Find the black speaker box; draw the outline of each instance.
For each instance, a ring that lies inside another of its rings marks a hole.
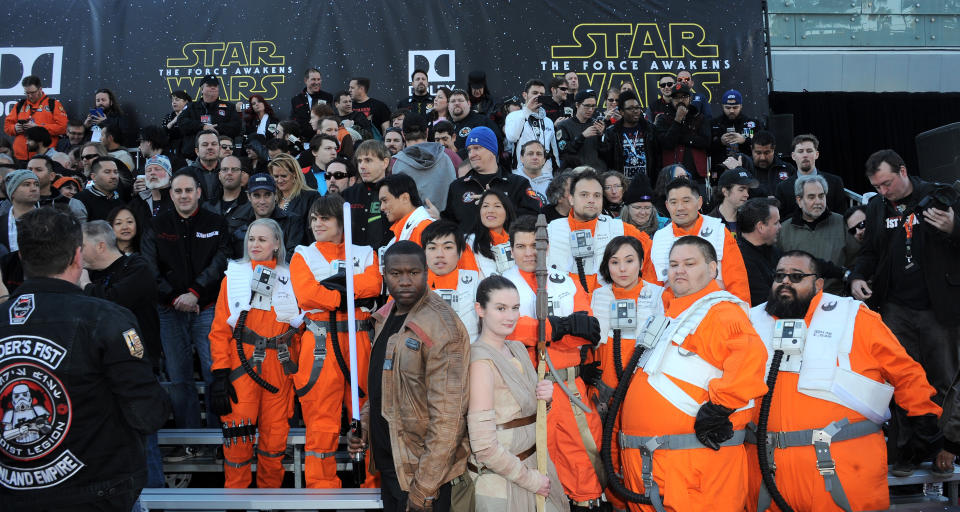
[[[960,122],[943,126],[918,134],[915,139],[919,168],[916,173],[925,180],[946,183],[951,183],[960,179]]]
[[[769,129],[774,135],[777,141],[776,152],[789,162],[790,160],[791,146],[794,136],[794,118],[793,114],[775,114],[770,116],[769,121]]]

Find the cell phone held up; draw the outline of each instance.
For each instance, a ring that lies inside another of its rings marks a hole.
[[[94,109],[90,109],[88,114],[92,117],[103,117],[105,116],[103,108],[98,108]]]

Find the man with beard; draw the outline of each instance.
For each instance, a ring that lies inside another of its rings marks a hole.
[[[432,108],[433,102],[433,97],[429,92],[428,73],[422,69],[415,69],[411,76],[411,84],[412,94],[409,98],[399,101],[397,107],[398,109],[405,108],[423,115],[428,114]]]
[[[751,197],[773,197],[779,184],[794,175],[796,170],[793,166],[780,158],[776,153],[776,139],[772,132],[766,131],[760,131],[754,135],[752,147],[752,157],[754,165],[754,172],[760,183],[758,188],[751,192]]]
[[[657,142],[661,149],[661,165],[680,164],[701,180],[707,176],[707,153],[710,143],[710,121],[696,106],[691,104],[691,88],[684,83],[678,82],[671,91],[671,104],[666,112],[658,115],[654,123]]]
[[[915,429],[909,445],[921,456],[933,456],[940,436],[937,421],[942,409],[931,400],[935,393],[921,366],[909,356],[879,316],[859,301],[823,292],[823,280],[814,256],[804,251],[789,251],[778,262],[769,301],[750,310],[750,320],[772,355],[781,345],[779,339],[791,339],[800,342],[781,359],[769,414],[768,438],[776,441],[767,445],[768,460],[776,467],[776,487],[793,510],[885,510],[889,507],[886,450],[881,424],[889,417],[888,406],[892,397],[906,412]],[[770,495],[761,483],[761,473],[754,449],[748,449],[750,482],[749,509],[766,510]],[[938,470],[952,470],[952,461],[946,461]],[[759,407],[752,421],[759,420]]]
[[[247,229],[251,223],[258,219],[269,218],[275,220],[282,230],[287,262],[291,258],[297,246],[302,245],[308,229],[303,224],[302,217],[297,215],[289,214],[284,210],[277,208],[276,184],[272,176],[266,173],[259,173],[252,176],[249,180],[246,193],[249,202],[236,208],[225,216],[228,228],[230,248],[229,259],[238,259],[243,257],[246,244]]]
[[[345,190],[356,183],[357,177],[357,172],[356,168],[350,160],[342,157],[339,157],[328,164],[324,177],[326,181],[327,189],[327,194],[341,194]]]
[[[452,91],[448,99],[448,108],[450,116],[450,120],[454,125],[456,139],[454,143],[462,159],[466,160],[466,153],[464,150],[468,136],[473,128],[483,126],[490,128],[495,134],[500,131],[487,116],[471,111],[467,92],[458,89]],[[497,143],[498,147],[503,147],[500,136],[497,134]]]
[[[548,234],[550,241],[550,251],[547,258],[548,266],[556,268],[563,272],[569,273],[574,282],[579,282],[584,292],[591,293],[598,285],[598,271],[608,242],[618,236],[632,236],[640,241],[646,253],[649,253],[650,241],[649,236],[632,225],[600,213],[603,202],[603,188],[599,176],[594,171],[583,171],[570,179],[570,195],[572,199],[572,208],[568,217],[554,220],[548,224]],[[644,265],[650,268],[649,258],[644,258]],[[653,271],[647,268],[648,273]]]
[[[721,98],[722,114],[713,119],[711,125],[711,146],[710,151],[714,169],[722,172],[722,163],[728,156],[747,155],[751,154],[751,144],[753,135],[757,127],[757,122],[743,114],[743,98],[739,91],[732,89],[725,92]]]
[[[172,171],[169,159],[163,155],[157,155],[148,158],[145,164],[144,184],[145,188],[134,196],[129,205],[137,221],[137,226],[147,226],[151,219],[156,216],[161,215],[173,210],[173,203],[169,193],[170,182]]]
[[[119,174],[119,165],[124,165],[111,157],[99,157],[91,164],[91,180],[94,185],[83,190],[76,195],[76,199],[83,203],[86,209],[88,220],[105,220],[114,207],[124,204],[118,193],[118,189],[120,181]]]
[[[656,183],[660,167],[653,158],[654,152],[651,146],[655,140],[654,127],[643,118],[641,105],[636,95],[631,90],[618,95],[619,106],[622,117],[619,122],[611,124],[602,134],[600,152],[609,169],[621,170],[628,178],[633,179],[640,175],[646,175],[651,183]],[[581,104],[578,108],[578,117],[580,112]]]
[[[308,68],[304,74],[304,81],[305,87],[300,93],[291,99],[291,116],[299,125],[302,133],[311,133],[311,128],[309,123],[310,117],[310,112],[314,105],[321,104],[333,103],[333,98],[330,93],[322,90],[322,74],[317,68]]]
[[[828,209],[826,203],[828,184],[822,175],[804,175],[795,180],[795,203],[800,207],[793,214],[789,222],[783,225],[777,245],[784,252],[798,249],[802,249],[814,255],[825,267],[821,276],[825,279],[825,291],[836,294],[842,293],[844,286],[842,280],[850,273],[844,268],[845,254],[853,240],[846,232],[846,228],[841,215]]]
[[[794,184],[799,176],[808,175],[823,175],[829,187],[826,203],[830,210],[836,212],[843,212],[849,203],[844,193],[844,183],[841,177],[833,174],[821,171],[816,167],[816,162],[819,157],[819,140],[812,134],[797,135],[793,140],[793,148],[791,156],[797,167],[797,173],[778,184],[775,196],[781,203],[781,214],[785,218],[793,214],[797,204],[794,198],[796,194]]]

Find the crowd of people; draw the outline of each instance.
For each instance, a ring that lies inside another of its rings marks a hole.
[[[797,135],[783,152],[762,121],[744,114],[742,93],[732,88],[719,97],[719,116],[687,70],[659,77],[659,97],[645,108],[629,81],[603,92],[581,87],[576,73],[524,83],[519,94],[495,102],[482,71],[470,72],[466,89],[431,88],[422,69],[410,76],[411,95],[392,108],[371,96],[372,81],[357,76],[335,94],[324,91],[322,71],[309,68],[287,114],[257,93],[239,104],[221,100],[220,79],[207,75],[196,99],[182,90],[170,93],[171,113],[137,131],[110,89],[98,89],[86,118],[73,120],[34,75],[22,80],[25,96],[6,117],[0,149],[0,268],[9,319],[0,318],[0,368],[33,365],[8,341],[33,335],[73,355],[61,368],[50,362],[50,375],[84,375],[64,380],[72,406],[42,398],[52,381],[0,375],[3,441],[0,445],[0,494],[28,507],[102,502],[129,511],[141,487],[163,487],[162,463],[222,456],[226,487],[236,487],[261,487],[280,487],[290,425],[306,426],[304,477],[308,488],[380,487],[385,510],[768,510],[876,510],[888,507],[887,466],[900,477],[931,461],[933,472],[952,473],[960,439],[944,438],[937,421],[960,364],[960,218],[960,187],[927,182],[910,173],[898,153],[881,148],[864,165],[874,192],[861,204],[847,198],[842,177],[817,168],[821,141],[813,134]],[[223,448],[181,446],[161,453],[155,433],[171,412],[177,429],[220,428]],[[107,463],[90,434],[65,436],[52,427],[72,413],[75,429],[119,436],[124,463]],[[353,481],[337,471],[336,454],[349,417],[360,418],[349,431],[349,451],[366,461]],[[32,460],[58,461],[63,493],[48,494]],[[109,315],[121,320],[107,328],[94,327]],[[88,400],[107,413],[94,419]]]

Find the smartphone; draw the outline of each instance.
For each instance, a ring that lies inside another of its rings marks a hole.
[[[89,112],[91,117],[92,116],[102,117],[104,116],[104,112],[102,108],[98,108],[96,109],[91,109]]]

